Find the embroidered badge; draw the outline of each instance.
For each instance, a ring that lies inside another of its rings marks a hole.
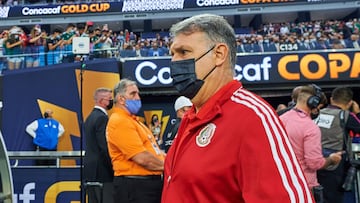
[[[208,145],[211,141],[211,139],[214,134],[216,128],[215,124],[211,123],[210,123],[204,127],[200,132],[198,136],[196,136],[196,144],[200,147],[204,147]]]

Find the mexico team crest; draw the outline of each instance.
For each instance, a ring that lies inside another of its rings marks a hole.
[[[200,147],[204,147],[208,145],[211,141],[211,139],[214,134],[216,128],[215,124],[211,123],[210,123],[204,127],[200,132],[198,136],[196,136],[196,144]]]

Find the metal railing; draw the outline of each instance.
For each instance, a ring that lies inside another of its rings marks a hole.
[[[13,168],[22,167],[18,165],[20,159],[21,160],[49,160],[56,159],[56,165],[54,166],[45,166],[48,167],[53,167],[60,168],[60,161],[63,160],[79,160],[85,154],[84,150],[81,154],[81,151],[8,151],[7,153],[10,161],[14,160],[15,162],[11,167]],[[32,166],[35,167],[39,167],[37,166]],[[81,166],[76,166],[79,167]]]

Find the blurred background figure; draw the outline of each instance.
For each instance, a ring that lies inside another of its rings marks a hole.
[[[170,130],[166,136],[164,136],[163,140],[165,153],[167,153],[173,142],[177,134],[178,129],[180,125],[182,119],[184,115],[192,106],[192,102],[188,98],[184,96],[181,96],[177,98],[174,104],[174,108],[176,112],[176,120],[174,124],[172,124]]]
[[[161,126],[162,124],[160,120],[159,121],[159,116],[157,114],[153,114],[151,118],[151,120],[149,126],[150,129],[158,144],[160,145],[162,142],[161,137],[160,139],[161,131]]]

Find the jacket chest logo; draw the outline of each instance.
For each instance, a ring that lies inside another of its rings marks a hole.
[[[215,132],[216,126],[215,124],[211,123],[210,123],[204,127],[199,133],[196,137],[196,144],[200,147],[204,147],[211,143],[211,138],[212,138]]]

